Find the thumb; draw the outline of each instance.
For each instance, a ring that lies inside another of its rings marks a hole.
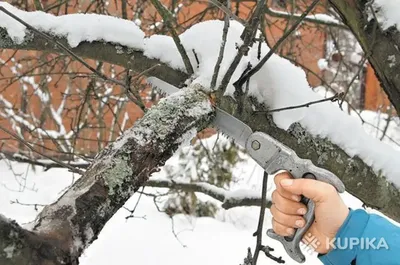
[[[280,183],[283,189],[297,195],[303,195],[308,198],[316,202],[320,202],[324,201],[331,196],[333,192],[337,193],[335,188],[331,185],[317,180],[301,178],[302,179],[281,179]]]

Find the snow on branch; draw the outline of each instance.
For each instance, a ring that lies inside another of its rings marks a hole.
[[[395,218],[400,218],[400,208],[384,205],[400,205],[399,193],[396,185],[400,183],[400,158],[399,151],[367,134],[358,120],[344,112],[335,103],[327,102],[306,108],[272,113],[273,122],[264,115],[253,115],[254,110],[266,110],[261,108],[256,109],[252,102],[249,111],[235,114],[254,129],[266,132],[289,146],[305,158],[311,158],[315,164],[329,169],[342,178],[350,192],[371,205],[375,204],[384,213]],[[67,26],[60,33],[56,27],[41,25],[41,20],[58,25],[57,19],[61,19],[65,22],[72,19],[72,15],[48,18],[43,12],[27,12],[13,9],[14,13],[28,20],[33,20],[54,36],[67,43],[70,38],[81,42],[73,51],[84,56],[131,67],[136,70],[145,70],[143,64],[148,68],[153,64],[163,62],[162,71],[147,73],[159,77],[173,84],[179,84],[188,77],[180,71],[186,68],[172,38],[167,36],[156,35],[127,43],[124,35],[115,34],[109,40],[106,31],[94,31],[95,35],[86,36],[81,32],[89,32],[82,28],[94,26],[89,23],[80,23],[79,31]],[[287,60],[273,54],[257,73],[251,77],[246,87],[249,96],[257,99],[258,103],[272,109],[305,104],[323,98],[312,91],[307,82],[305,73]],[[214,72],[213,67],[218,59],[224,25],[224,21],[206,21],[193,26],[178,37],[187,51],[195,50],[199,60],[199,67],[194,69],[194,82],[200,84],[208,91]],[[378,74],[391,91],[390,97],[400,102],[400,96],[396,96],[400,85],[400,75],[393,74],[398,64],[390,69],[386,62],[388,51],[368,46],[373,42],[368,31],[372,29],[363,22],[363,28],[358,28],[361,24],[349,18],[346,22],[353,32],[365,35],[358,35],[364,50],[373,51],[370,60]],[[2,13],[0,19],[0,48],[29,49],[60,51],[51,47],[38,37],[20,27],[5,21]],[[244,26],[235,21],[231,21],[226,40],[224,53],[216,83],[217,88],[237,53],[237,47],[243,44],[241,37]],[[226,95],[232,95],[236,91],[232,83],[240,78],[244,70],[259,63],[259,54],[264,57],[271,49],[264,43],[257,47],[252,47],[238,64],[226,89]],[[232,101],[227,97],[223,97],[219,106],[230,112],[237,107],[237,103]],[[378,37],[387,44],[396,57],[400,56],[392,40],[377,31]],[[97,27],[109,21],[107,16],[95,15]],[[110,23],[121,23],[122,29],[129,23],[134,27],[134,23],[121,20],[114,20]],[[343,0],[331,0],[341,15],[340,8]],[[357,18],[363,17],[357,9],[347,10]],[[196,62],[193,53],[189,51],[188,55],[192,64]],[[14,37],[22,37],[20,45],[15,42]],[[8,9],[10,5],[2,1],[1,5]],[[356,171],[358,177],[352,177]],[[123,49],[119,42],[124,43]],[[79,35],[72,38],[75,33]]]
[[[163,179],[149,179],[145,184],[145,186],[160,188],[167,188],[176,190],[180,190],[188,192],[200,192],[205,194],[221,202],[222,202],[222,208],[226,209],[230,209],[235,207],[252,206],[261,206],[262,202],[260,193],[253,190],[243,190],[229,191],[224,189],[205,182],[187,182],[175,180]],[[271,201],[267,201],[266,206],[268,209],[271,205]]]
[[[18,257],[14,259],[11,253],[19,253],[27,248],[33,251],[37,249],[31,246],[38,243],[44,246],[51,243],[55,248],[46,248],[49,257],[54,256],[61,258],[51,264],[65,264],[62,257],[68,256],[67,264],[75,264],[83,250],[96,238],[105,224],[136,190],[146,182],[151,173],[158,170],[179,146],[184,142],[191,139],[197,131],[202,129],[210,123],[213,116],[213,109],[208,96],[203,93],[200,85],[193,85],[164,99],[147,111],[143,118],[138,121],[111,145],[106,148],[95,157],[94,162],[78,181],[77,181],[54,203],[45,207],[32,226],[32,233],[16,226],[14,230],[32,236],[23,238],[26,245],[18,244],[12,245],[15,235],[11,233],[0,233],[0,244],[8,244],[3,248],[8,249],[5,258],[9,257],[18,262]],[[0,231],[9,231],[10,225],[0,218]],[[44,264],[47,257],[38,256],[36,264]],[[30,264],[24,261],[18,264]],[[0,261],[5,256],[0,254]]]
[[[307,15],[304,19],[305,22],[307,22],[324,25],[329,26],[338,27],[346,29],[348,29],[348,27],[344,24],[335,18],[329,15],[319,13],[321,14],[313,14]],[[266,7],[265,9],[265,13],[271,16],[276,17],[289,19],[294,18],[300,18],[301,14],[293,14],[289,12],[282,11],[271,9],[273,8]]]

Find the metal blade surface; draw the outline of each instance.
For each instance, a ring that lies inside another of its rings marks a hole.
[[[168,95],[170,95],[179,91],[180,91],[180,89],[156,77],[149,77],[148,76],[147,81],[153,88],[155,88]]]
[[[238,144],[244,148],[246,148],[246,144],[247,140],[253,132],[251,128],[246,124],[241,121],[228,113],[217,107],[216,110],[216,116],[214,122],[213,120],[213,124],[224,133],[230,137]]]
[[[247,125],[238,119],[221,109],[216,106],[216,115],[213,125],[235,141],[238,144],[244,148],[246,148],[246,144],[247,140],[253,132],[251,128]],[[180,89],[156,77],[148,77],[147,80],[149,84],[153,87],[160,90],[166,94],[170,95],[176,92],[180,91]]]

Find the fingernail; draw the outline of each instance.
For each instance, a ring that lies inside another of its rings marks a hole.
[[[291,179],[285,179],[281,180],[280,184],[283,186],[289,186],[293,184],[293,180]]]
[[[297,210],[297,213],[301,215],[307,214],[306,213],[306,209],[305,208],[301,208]]]
[[[290,228],[287,228],[286,231],[289,235],[292,235],[294,233],[294,229]]]
[[[296,226],[300,228],[303,227],[304,223],[302,220],[297,220],[295,223]]]

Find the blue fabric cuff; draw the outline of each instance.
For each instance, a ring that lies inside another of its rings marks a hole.
[[[341,227],[338,232],[336,236],[334,244],[336,246],[331,251],[324,255],[318,257],[320,261],[327,265],[341,265],[350,264],[356,257],[358,249],[358,246],[352,246],[351,243],[354,238],[360,239],[368,222],[370,217],[368,213],[361,209],[354,210],[350,210],[349,214]]]

